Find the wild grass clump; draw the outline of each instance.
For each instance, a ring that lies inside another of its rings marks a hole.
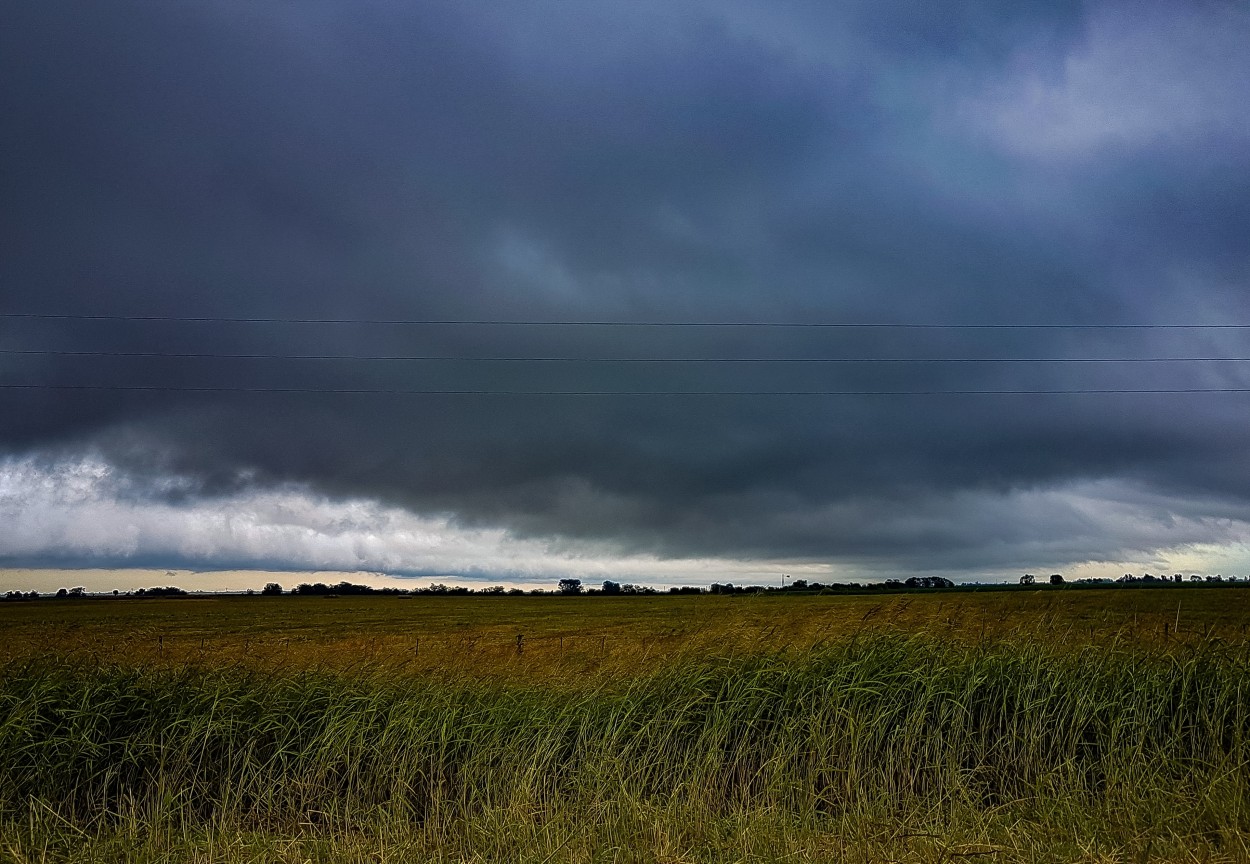
[[[1249,651],[1215,642],[1147,656],[1120,647],[1059,651],[1031,644],[979,646],[913,638],[881,637],[828,645],[812,653],[687,661],[609,686],[581,690],[462,679],[376,680],[317,674],[269,676],[238,669],[142,669],[35,661],[12,666],[0,673],[0,823],[30,844],[49,834],[152,836],[337,838],[342,845],[380,836],[440,853],[489,849],[506,858],[512,843],[552,849],[552,860],[594,860],[604,850],[661,850],[704,860],[758,860],[810,847],[811,837],[868,837],[882,825],[927,826],[914,835],[1022,844],[1029,837],[1065,838],[1077,848],[1127,848],[1141,842],[1195,844],[1224,855],[1250,834]]]

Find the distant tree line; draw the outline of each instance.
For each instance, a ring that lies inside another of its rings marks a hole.
[[[1186,583],[1234,583],[1250,581],[1250,575],[1241,579],[1235,576],[1189,574],[1187,577],[1179,572],[1171,575],[1146,573],[1139,575],[1127,573],[1113,580],[1109,578],[1081,578],[1069,583],[1061,574],[1051,574],[1048,579],[1050,585],[1073,585],[1085,587],[1108,587],[1116,585],[1149,586],[1162,586]],[[1039,584],[1039,578],[1033,574],[1025,574],[1018,579],[1021,586],[1031,586]]]
[[[706,588],[698,586],[674,586],[667,589],[608,580],[597,587],[584,585],[578,578],[562,578],[552,590],[537,588],[527,590],[497,585],[475,589],[438,583],[413,588],[375,587],[342,581],[338,583],[301,583],[288,592],[277,582],[269,582],[259,592],[248,588],[245,595],[277,596],[281,595],[337,597],[342,596],[528,596],[634,596],[667,594],[671,595],[814,594],[846,594],[891,593],[928,590],[1009,590],[1014,586],[999,584],[957,585],[950,579],[937,575],[873,582],[823,583],[797,579],[781,586],[739,585],[715,582]],[[1024,587],[1047,583],[1053,586],[1089,587],[1160,587],[1185,583],[1230,584],[1250,582],[1250,577],[1190,574],[1156,575],[1145,573],[1141,575],[1126,574],[1114,580],[1107,578],[1083,578],[1069,581],[1060,573],[1044,578],[1025,573],[1017,582]],[[37,600],[44,596],[59,599],[78,599],[92,597],[83,586],[59,589],[53,594],[42,595],[36,591],[9,590],[2,596],[5,601]],[[127,592],[113,590],[109,596],[125,598],[155,598],[188,597],[190,592],[175,586],[137,588]]]
[[[1123,584],[1148,583],[1180,583],[1187,580],[1183,574],[1177,573],[1170,576],[1164,575],[1153,575],[1145,572],[1143,575],[1125,574],[1114,581]],[[1250,577],[1240,580],[1235,576],[1226,577],[1220,574],[1201,576],[1197,574],[1190,574],[1187,578],[1190,583],[1199,582],[1214,583],[1248,581]]]
[[[82,585],[71,588],[59,588],[56,592],[46,595],[42,595],[38,592],[33,590],[28,592],[16,591],[7,591],[4,596],[4,600],[35,600],[45,596],[57,599],[80,599],[92,597]],[[172,586],[164,587],[138,588],[132,591],[122,592],[116,589],[112,590],[109,596],[118,597],[182,597],[189,596],[186,590]]]
[[[347,596],[370,595],[396,595],[406,592],[396,588],[375,588],[364,585],[357,585],[344,581],[333,585],[328,585],[324,583],[302,583],[291,590],[290,594],[302,596]],[[275,583],[269,583],[262,594],[281,594],[281,588]]]

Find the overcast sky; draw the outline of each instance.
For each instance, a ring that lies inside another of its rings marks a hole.
[[[424,580],[538,583],[572,575],[665,584],[764,581],[783,571],[839,580],[930,574],[979,579],[1052,571],[1116,576],[1125,568],[1250,573],[1250,360],[1249,335],[1250,291],[1250,9],[1243,3],[900,2],[441,0],[16,0],[0,13],[0,567],[375,571]],[[431,322],[928,324],[917,327],[606,326]],[[1205,326],[1131,330],[1126,324]]]

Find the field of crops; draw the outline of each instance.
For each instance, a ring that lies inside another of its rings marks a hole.
[[[0,861],[699,862],[834,861],[1250,861],[1250,591],[1237,587],[1161,590],[1055,590],[879,596],[300,598],[45,601],[0,604]]]

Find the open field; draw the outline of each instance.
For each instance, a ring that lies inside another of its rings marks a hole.
[[[1238,586],[1163,590],[1058,590],[837,597],[240,598],[0,603],[0,861],[442,861],[446,862],[1085,861],[1249,861],[1250,841],[1250,593]]]
[[[204,597],[189,599],[134,599],[0,603],[0,662],[52,656],[125,664],[243,666],[281,671],[318,670],[419,674],[444,672],[577,686],[645,674],[686,657],[732,657],[784,651],[805,652],[833,642],[876,634],[923,635],[968,642],[1029,640],[1065,647],[1130,644],[1155,650],[1208,639],[1243,641],[1250,626],[1250,587],[1227,585],[1145,589],[1054,589],[835,596],[782,595],[567,597]]]

